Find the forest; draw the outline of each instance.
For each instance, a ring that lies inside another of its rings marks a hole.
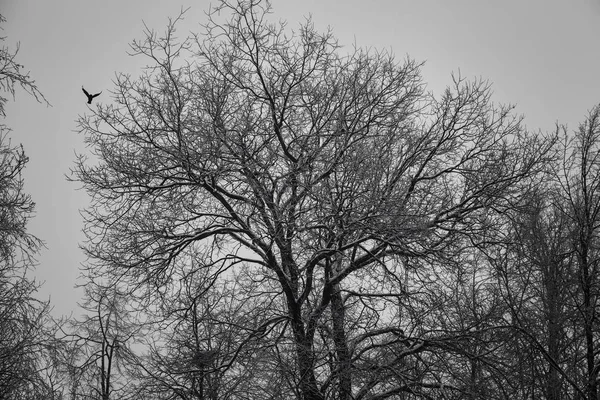
[[[599,399],[600,345],[600,105],[592,105],[574,131],[559,124],[550,133],[527,129],[513,107],[494,103],[490,83],[456,74],[439,97],[428,92],[418,62],[377,49],[341,48],[332,32],[318,32],[309,19],[296,31],[273,18],[270,4],[260,0],[222,1],[208,12],[200,34],[180,38],[175,29],[182,16],[171,19],[163,34],[148,29],[131,49],[149,65],[138,77],[118,74],[109,100],[97,101],[76,123],[89,151],[75,160],[68,178],[84,188],[91,201],[84,214],[85,317],[53,318],[50,302],[37,299],[38,283],[28,276],[43,242],[28,232],[27,224],[34,214],[34,200],[24,190],[22,173],[28,161],[22,147],[11,142],[9,127],[0,123],[0,398],[9,400],[166,399],[226,400]],[[0,113],[19,87],[43,103],[47,100],[8,48],[0,52]]]

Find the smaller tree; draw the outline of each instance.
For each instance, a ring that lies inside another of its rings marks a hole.
[[[0,392],[3,399],[18,399],[55,398],[59,393],[49,380],[49,365],[44,363],[51,341],[51,336],[45,326],[49,321],[49,303],[40,301],[35,298],[39,285],[27,277],[27,271],[35,264],[35,256],[43,245],[42,241],[26,231],[26,224],[32,216],[35,205],[30,196],[23,191],[22,172],[28,160],[21,145],[14,146],[8,137],[10,129],[0,121]],[[20,87],[39,101],[48,103],[28,74],[22,71],[23,66],[16,62],[18,46],[14,52],[5,46],[0,47],[0,118],[6,117],[5,106],[8,100],[7,95],[15,96],[15,87]],[[0,24],[6,20],[0,14]],[[0,37],[0,42],[4,42],[5,37]]]
[[[145,310],[147,329],[141,339],[143,353],[136,357],[131,367],[135,384],[131,389],[146,398],[154,395],[194,400],[239,399],[242,392],[245,399],[262,399],[269,391],[285,391],[285,387],[276,387],[273,383],[283,371],[270,368],[276,361],[275,357],[276,351],[264,338],[280,333],[274,321],[282,322],[285,318],[272,318],[272,312],[259,301],[245,298],[244,294],[253,289],[254,282],[251,277],[231,276],[225,273],[228,268],[212,270],[200,260],[199,255],[192,255],[190,264],[180,273],[174,272],[168,289],[161,294],[162,299],[152,303],[160,304],[153,312],[148,306]]]
[[[125,389],[125,372],[123,360],[132,355],[128,347],[138,329],[129,319],[129,315],[124,306],[124,302],[117,289],[108,289],[90,285],[86,289],[86,300],[82,307],[90,313],[79,320],[68,321],[69,331],[63,330],[64,335],[62,339],[64,344],[61,360],[63,373],[68,377],[71,395],[72,399],[87,398],[91,397],[103,400],[108,400],[115,397],[120,398]]]
[[[562,211],[570,220],[573,227],[571,231],[571,245],[576,261],[577,278],[579,289],[575,298],[575,306],[578,316],[575,329],[580,333],[584,347],[585,371],[583,379],[587,399],[596,399],[598,395],[598,381],[600,370],[600,360],[598,356],[600,345],[598,305],[600,297],[600,287],[599,283],[600,273],[600,104],[591,110],[571,139],[565,134],[563,165],[555,173],[562,190],[566,205]]]

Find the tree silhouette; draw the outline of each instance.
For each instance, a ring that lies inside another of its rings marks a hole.
[[[204,35],[177,41],[174,19],[163,36],[147,30],[145,40],[133,42],[134,52],[153,61],[148,73],[137,80],[118,75],[116,105],[102,106],[80,120],[81,131],[99,159],[92,164],[80,156],[74,172],[93,198],[85,214],[90,275],[129,286],[132,294],[161,302],[177,291],[177,277],[200,268],[209,276],[208,286],[234,278],[251,281],[219,302],[253,299],[270,314],[261,324],[252,319],[236,321],[237,326],[261,339],[263,353],[272,355],[262,365],[266,376],[286,361],[288,395],[308,400],[335,399],[380,399],[407,394],[436,397],[446,383],[440,369],[428,368],[435,359],[449,366],[459,355],[473,363],[479,355],[465,352],[464,337],[474,337],[467,324],[455,332],[424,312],[423,303],[440,308],[446,293],[427,283],[428,275],[453,276],[456,264],[447,262],[482,240],[496,217],[511,209],[546,160],[553,141],[527,134],[510,107],[494,105],[488,83],[455,76],[450,87],[438,98],[425,92],[417,63],[409,59],[400,62],[388,53],[358,49],[344,55],[331,32],[317,33],[309,20],[295,32],[268,20],[270,6],[263,2],[223,2],[209,13]],[[256,342],[243,341],[230,372],[243,371],[242,357]],[[253,394],[265,389],[267,379],[255,379]],[[468,394],[472,385],[461,384],[453,390]],[[202,262],[195,263],[190,255],[202,254]]]
[[[10,129],[0,122],[0,389],[1,397],[7,399],[54,398],[58,394],[52,386],[54,377],[51,371],[52,367],[46,363],[52,344],[49,326],[49,302],[39,301],[35,296],[40,285],[29,277],[28,273],[35,263],[35,258],[43,242],[27,231],[27,223],[33,215],[35,204],[29,195],[24,192],[23,172],[28,160],[22,146],[12,144],[9,136]],[[41,102],[48,103],[28,74],[23,72],[23,66],[16,61],[19,46],[13,51],[4,46],[0,50],[0,117],[5,117],[6,93],[14,97],[18,86]],[[0,14],[0,24],[6,20]],[[0,37],[0,41],[4,43],[5,37]]]

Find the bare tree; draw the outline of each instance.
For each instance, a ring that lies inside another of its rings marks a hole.
[[[169,291],[177,271],[188,266],[191,249],[211,256],[201,267],[214,272],[226,265],[229,272],[247,270],[257,283],[247,297],[261,299],[275,316],[259,326],[266,332],[282,330],[280,334],[263,336],[276,351],[275,338],[287,341],[294,357],[294,383],[298,399],[381,399],[408,394],[424,396],[444,384],[419,378],[425,353],[432,357],[461,335],[429,328],[410,305],[419,292],[402,292],[404,271],[437,271],[445,260],[460,252],[466,240],[474,240],[493,223],[490,216],[510,208],[530,176],[538,171],[551,144],[527,135],[510,108],[492,104],[488,83],[457,77],[439,100],[424,92],[418,64],[411,60],[400,62],[385,52],[354,49],[345,56],[331,33],[319,34],[308,21],[292,33],[282,24],[269,23],[270,5],[260,1],[223,2],[209,13],[204,35],[178,41],[173,20],[162,37],[149,30],[144,40],[133,42],[133,53],[149,57],[153,64],[138,80],[119,74],[112,105],[98,105],[93,114],[80,119],[80,127],[99,163],[80,157],[73,173],[93,199],[86,213],[87,254],[91,257],[89,274],[128,283],[132,291],[145,290],[148,298]],[[409,330],[402,329],[399,319],[378,315],[376,306],[401,303]],[[353,371],[375,359],[387,351],[386,366],[373,366],[373,371],[388,371],[365,380]],[[358,290],[361,281],[369,284]]]
[[[90,313],[79,319],[72,319],[63,324],[62,351],[57,362],[60,366],[66,379],[71,399],[85,399],[89,398],[107,400],[116,396],[122,399],[127,387],[125,361],[131,357],[131,347],[135,334],[141,329],[139,325],[131,322],[131,317],[127,311],[126,304],[116,289],[110,290],[97,286],[89,285],[86,289],[86,300],[82,307]]]
[[[559,206],[562,201],[552,176],[546,175],[546,181],[536,184],[533,191],[525,195],[514,211],[507,216],[508,225],[494,247],[486,252],[487,258],[497,277],[498,288],[507,307],[505,318],[513,332],[507,336],[514,380],[517,384],[515,392],[530,393],[550,399],[570,398],[581,390],[578,381],[569,364],[577,358],[577,352],[572,343],[572,333],[569,326],[574,319],[573,304],[573,294],[578,291],[575,284],[571,240],[572,225]]]
[[[54,398],[59,395],[49,375],[51,366],[45,363],[51,334],[45,325],[49,323],[49,303],[37,300],[35,296],[39,285],[27,276],[27,272],[35,263],[35,257],[43,244],[40,240],[27,231],[27,223],[33,214],[35,204],[29,195],[24,193],[22,173],[28,161],[22,146],[12,144],[9,137],[10,129],[0,121],[0,392],[5,399],[15,399]],[[47,102],[27,73],[22,72],[23,66],[16,62],[17,50],[13,51],[3,45],[0,51],[0,117],[5,118],[6,93],[15,96],[15,87],[19,86],[38,100]],[[6,20],[0,14],[0,24]],[[0,42],[4,43],[6,37],[0,37]]]
[[[598,295],[598,241],[597,222],[600,209],[598,199],[598,122],[599,108],[595,107],[573,135],[568,135],[565,127],[559,127],[556,132],[564,137],[555,145],[559,152],[557,159],[548,164],[549,172],[516,202],[514,210],[504,215],[492,245],[485,248],[487,259],[497,276],[504,303],[508,306],[507,321],[514,332],[506,337],[507,354],[513,361],[514,381],[519,383],[512,393],[551,399],[593,399],[597,397],[598,362],[596,353],[598,345],[596,304]]]
[[[572,220],[573,229],[571,246],[576,256],[577,278],[579,285],[576,301],[578,315],[578,329],[583,334],[585,353],[585,392],[588,399],[596,399],[598,395],[598,376],[600,365],[597,355],[599,347],[598,322],[599,275],[600,271],[599,253],[600,191],[600,106],[596,106],[588,115],[570,141],[565,133],[564,155],[562,168],[556,174],[568,206],[563,209],[564,214]]]
[[[177,287],[165,294],[165,298],[151,315],[147,312],[149,328],[141,341],[144,352],[135,358],[131,369],[133,377],[132,391],[145,398],[154,395],[172,398],[203,400],[232,399],[240,392],[240,386],[251,381],[252,359],[254,355],[249,355],[249,347],[257,351],[258,331],[245,329],[253,319],[265,318],[259,311],[261,306],[250,300],[242,301],[237,299],[241,290],[240,279],[227,282],[212,282],[219,274],[207,274],[209,268],[189,268],[176,279]],[[246,366],[231,371],[235,359]],[[244,393],[249,397],[249,389],[246,385]]]
[[[22,172],[28,160],[22,147],[12,145],[9,136],[10,130],[4,123],[0,123],[0,211],[0,267],[3,271],[19,269],[25,265],[30,266],[34,261],[32,257],[37,253],[42,245],[40,240],[26,231],[26,224],[31,217],[35,206],[30,196],[23,192],[23,185]],[[16,62],[16,58],[18,51],[18,44],[17,50],[12,51],[4,45],[0,50],[0,93],[15,96],[15,85],[20,85],[22,89],[31,94],[39,101],[46,101],[29,75],[25,74],[20,70],[24,67]],[[5,118],[5,105],[8,99],[0,94],[0,116]],[[0,24],[6,20],[0,14]],[[6,38],[0,36],[0,42],[4,42]]]

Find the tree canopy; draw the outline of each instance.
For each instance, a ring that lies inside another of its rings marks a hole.
[[[354,48],[349,52],[339,45],[331,32],[319,33],[309,20],[295,30],[270,20],[270,4],[260,1],[223,3],[210,11],[204,34],[179,40],[174,19],[163,36],[149,30],[144,40],[133,42],[133,53],[149,57],[152,63],[140,78],[118,75],[112,104],[98,105],[94,113],[80,119],[80,126],[97,162],[80,157],[74,172],[94,201],[85,214],[90,276],[106,285],[124,285],[141,301],[177,301],[179,282],[197,275],[210,276],[194,289],[198,296],[233,279],[238,287],[219,301],[225,304],[260,301],[248,320],[239,315],[237,322],[247,331],[235,350],[219,356],[213,371],[239,372],[233,366],[256,337],[261,337],[263,348],[279,366],[293,362],[287,389],[305,399],[387,398],[403,393],[432,393],[446,386],[465,391],[458,383],[443,382],[441,367],[430,369],[423,360],[436,358],[444,348],[446,366],[468,355],[461,342],[475,325],[443,330],[441,314],[423,319],[417,298],[437,311],[443,290],[422,280],[425,273],[449,280],[465,267],[456,261],[486,243],[501,217],[513,207],[542,172],[553,142],[526,132],[511,107],[493,104],[489,83],[457,76],[439,98],[427,92],[415,60],[399,60],[387,52]]]

